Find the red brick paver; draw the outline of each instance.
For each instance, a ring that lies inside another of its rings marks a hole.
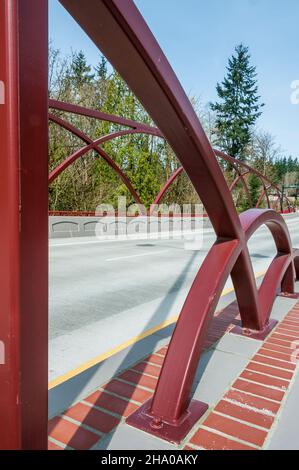
[[[186,443],[182,443],[183,449],[192,451],[197,449],[216,450],[253,450],[262,448],[281,408],[281,403],[293,377],[296,367],[292,360],[292,342],[299,340],[299,301],[266,340],[241,373],[234,381],[231,387],[195,430]],[[65,447],[75,449],[89,449],[108,433],[112,432],[115,427],[153,395],[167,349],[165,346],[118,375],[80,402],[71,407],[59,416],[49,421],[49,450],[61,450]],[[227,308],[215,314],[205,345],[206,350],[226,333],[230,331],[239,319],[237,306],[235,302]]]
[[[295,322],[299,325],[299,301],[270,335],[242,372],[212,411],[202,423],[186,445],[207,449],[241,449],[247,445],[253,448],[262,448],[281,408],[281,403],[295,373],[296,365],[292,361],[292,341],[296,340],[299,335],[295,327],[290,328],[290,321]]]

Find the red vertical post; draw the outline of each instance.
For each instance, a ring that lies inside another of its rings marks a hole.
[[[47,363],[48,333],[48,199],[47,174],[48,170],[47,75],[48,19],[47,0],[0,0],[0,140],[1,144],[0,165],[0,221],[0,347],[0,449],[45,449],[47,445],[47,400],[48,368]]]

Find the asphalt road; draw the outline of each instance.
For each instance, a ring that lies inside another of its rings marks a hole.
[[[110,347],[114,347],[117,343],[146,328],[158,324],[174,312],[179,313],[179,309],[199,267],[215,239],[212,229],[204,229],[203,247],[199,250],[186,250],[182,240],[146,240],[105,242],[87,238],[50,240],[50,377],[53,378]],[[262,227],[252,238],[249,246],[255,273],[261,272],[268,266],[275,252],[272,236],[266,227]],[[299,215],[291,215],[286,218],[291,235],[293,246],[299,246]]]

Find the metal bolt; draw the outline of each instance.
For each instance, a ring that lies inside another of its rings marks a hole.
[[[163,423],[161,418],[155,418],[151,421],[150,426],[154,429],[161,429],[163,427]]]

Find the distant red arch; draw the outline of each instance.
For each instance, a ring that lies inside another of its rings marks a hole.
[[[165,138],[158,128],[117,116],[90,109],[77,105],[62,102],[55,100],[50,100],[49,103],[50,108],[60,111],[84,116],[128,127],[128,129],[118,130],[93,140],[87,136],[72,124],[51,112],[49,114],[49,119],[80,138],[86,145],[69,156],[50,172],[49,179],[49,185],[66,169],[79,158],[85,155],[88,151],[92,150],[96,151],[119,176],[125,184],[137,204],[142,205],[142,201],[137,191],[133,186],[129,178],[107,153],[100,146],[101,144],[123,136],[138,134],[146,134],[161,138]],[[270,208],[270,204],[267,190],[271,188],[276,190],[281,207],[283,206],[282,195],[280,189],[276,186],[265,176],[245,163],[235,159],[214,148],[215,155],[220,158],[231,164],[238,176],[235,179],[229,187],[231,193],[241,179],[241,181],[250,203],[250,192],[245,177],[251,174],[255,174],[261,181],[263,189],[256,205],[258,208],[266,195],[268,208]],[[167,191],[176,179],[184,170],[181,166],[172,174],[160,190],[152,203],[152,207],[160,202]],[[289,210],[291,205],[287,197],[284,196]],[[275,208],[278,202],[276,201]]]

